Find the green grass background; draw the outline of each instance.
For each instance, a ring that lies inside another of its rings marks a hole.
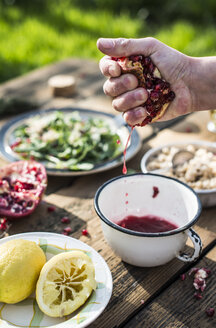
[[[197,0],[175,0],[153,1],[135,0],[130,1],[98,0],[28,0],[0,0],[0,82],[18,76],[43,65],[69,57],[90,58],[98,60],[103,56],[96,48],[96,40],[100,37],[124,37],[128,38],[152,36],[189,55],[195,56],[216,55],[216,26],[215,22],[216,12],[216,1],[210,0],[203,1]]]

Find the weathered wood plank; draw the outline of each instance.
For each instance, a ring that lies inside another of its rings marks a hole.
[[[177,280],[150,304],[142,309],[139,313],[124,326],[124,328],[149,328],[175,328],[191,328],[195,327],[200,328],[212,328],[216,326],[216,314],[212,317],[208,317],[205,312],[205,310],[212,307],[216,310],[215,276],[216,272],[216,246],[195,266],[200,268],[205,267],[212,270],[212,274],[207,279],[207,286],[203,294],[203,298],[200,300],[195,299],[193,295],[195,290],[192,284],[193,282],[192,275],[190,278],[187,271],[185,281]]]

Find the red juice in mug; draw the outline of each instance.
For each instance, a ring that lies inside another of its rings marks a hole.
[[[116,224],[124,228],[135,231],[149,233],[167,232],[178,228],[179,227],[175,224],[163,218],[153,215],[137,216],[133,215],[129,215],[127,216],[121,220],[116,222]]]

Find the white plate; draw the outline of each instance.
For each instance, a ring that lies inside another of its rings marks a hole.
[[[84,305],[71,315],[63,318],[52,318],[47,316],[41,312],[36,302],[35,295],[32,295],[25,300],[16,304],[10,304],[0,303],[0,327],[7,328],[11,327],[24,328],[37,328],[41,327],[46,328],[82,328],[86,327],[96,319],[103,311],[109,302],[112,292],[112,278],[111,273],[104,259],[92,248],[86,244],[76,239],[62,235],[53,233],[33,232],[14,235],[0,240],[0,245],[12,239],[22,239],[34,241],[44,250],[48,261],[53,256],[62,252],[69,251],[75,249],[83,250],[93,261],[95,269],[95,276],[97,283],[97,288],[91,295]]]
[[[123,146],[123,148],[126,144],[131,128],[126,124],[121,115],[116,116],[107,113],[80,108],[72,107],[67,108],[53,109],[48,109],[43,111],[39,110],[33,111],[23,114],[17,116],[8,122],[1,128],[0,133],[0,151],[3,157],[11,162],[15,161],[20,160],[19,155],[12,151],[10,146],[15,140],[14,131],[27,120],[36,116],[46,116],[46,115],[56,111],[60,111],[64,113],[71,113],[77,110],[83,119],[92,118],[97,118],[105,120],[109,124],[112,131],[118,134],[120,139]],[[118,166],[123,163],[123,153],[114,158],[110,160],[105,161],[95,165],[92,170],[84,171],[75,171],[64,169],[56,169],[50,168],[46,166],[46,161],[41,163],[45,165],[47,173],[50,175],[65,176],[78,176],[96,173],[108,170]],[[127,151],[126,156],[126,160],[129,160],[137,154],[141,147],[141,141],[139,135],[134,128],[131,138]]]

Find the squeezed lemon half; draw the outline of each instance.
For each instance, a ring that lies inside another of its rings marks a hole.
[[[94,266],[91,259],[82,251],[69,251],[71,252],[61,253],[53,257],[43,266],[37,283],[36,292],[36,297],[39,308],[47,315],[53,317],[61,317],[70,314],[83,305],[90,295],[92,290],[96,289],[95,272]]]

